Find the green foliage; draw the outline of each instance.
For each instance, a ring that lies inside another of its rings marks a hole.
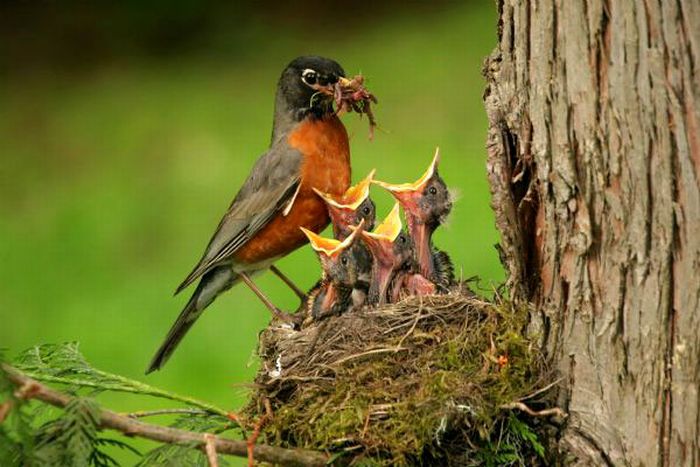
[[[60,385],[62,390],[75,396],[64,409],[47,409],[46,405],[34,400],[24,400],[16,396],[16,387],[0,371],[0,403],[11,403],[11,408],[5,421],[0,424],[0,466],[26,465],[31,466],[87,466],[104,467],[121,465],[112,454],[124,449],[141,458],[140,465],[207,465],[206,457],[199,451],[187,446],[165,445],[151,450],[143,455],[125,440],[100,436],[100,407],[94,398],[104,392],[128,392],[142,396],[164,398],[183,403],[194,410],[179,415],[166,424],[170,426],[196,432],[221,434],[235,426],[224,415],[224,411],[208,404],[175,394],[93,368],[78,350],[78,343],[36,346],[22,353],[10,364],[29,376],[37,380]],[[226,465],[222,459],[220,465]]]
[[[68,404],[60,417],[45,423],[39,427],[34,434],[35,446],[32,454],[32,463],[44,466],[85,466],[106,467],[119,465],[117,461],[102,449],[107,446],[130,450],[136,454],[140,453],[123,441],[98,436],[99,428],[99,408],[93,400],[86,398],[76,398]]]
[[[494,432],[497,436],[492,436],[480,445],[474,454],[475,462],[488,467],[519,465],[530,465],[529,460],[539,460],[540,462],[545,460],[545,450],[536,432],[526,423],[510,412],[507,418],[500,421]]]
[[[88,363],[79,351],[77,341],[58,345],[52,344],[37,345],[22,353],[18,358],[14,365],[28,376],[39,380],[68,385],[70,392],[78,388],[91,388],[95,394],[105,391],[122,392],[153,396],[181,402],[222,416],[226,416],[226,411],[210,404],[187,397],[168,392],[140,382],[93,368]]]

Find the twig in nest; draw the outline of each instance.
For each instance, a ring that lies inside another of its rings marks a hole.
[[[521,411],[533,417],[539,417],[556,416],[563,419],[568,416],[564,411],[557,407],[535,411],[522,402],[511,402],[500,406],[501,409],[511,410],[516,409]]]
[[[532,393],[525,396],[519,399],[519,401],[522,401],[530,399],[538,395],[547,391],[564,380],[564,376],[555,381],[537,390]]]
[[[208,433],[203,436],[205,447],[205,451],[209,465],[211,467],[218,467],[218,461],[216,449],[216,436]]]
[[[414,331],[419,321],[422,317],[423,307],[423,303],[421,299],[419,308],[417,314],[416,312],[416,317],[411,327],[407,333],[401,338],[396,346],[396,351],[400,350],[405,339],[409,337]]]
[[[359,113],[360,115],[365,114],[368,116],[369,124],[369,140],[373,139],[374,133],[374,129],[377,125],[376,120],[371,107],[372,103],[378,103],[377,98],[364,87],[364,77],[361,75],[356,75],[343,86],[339,82],[335,84],[334,97],[338,112],[346,111]]]
[[[367,412],[363,426],[362,433],[361,431],[360,437],[361,439],[365,437],[366,434],[369,427],[371,412],[372,411],[368,408]]]
[[[202,434],[185,430],[145,423],[109,410],[101,409],[98,415],[101,429],[112,429],[123,433],[129,436],[136,436],[164,443],[180,445],[200,449],[204,444]],[[9,381],[20,389],[16,392],[26,398],[35,399],[63,409],[73,401],[74,397],[50,388],[30,378],[16,369],[6,364],[0,364],[0,370],[6,374]],[[325,466],[328,459],[326,455],[320,452],[304,449],[290,449],[264,445],[257,445],[255,451],[258,460],[274,464],[305,466]],[[244,441],[233,440],[210,435],[212,443],[217,453],[243,457],[248,456],[248,443]]]
[[[407,348],[396,347],[392,348],[386,348],[374,349],[364,352],[347,356],[338,360],[334,362],[330,365],[331,367],[336,366],[351,360],[365,356],[370,355],[381,353],[392,352],[404,351],[408,350]]]
[[[258,419],[254,426],[252,435],[247,439],[248,459],[248,467],[254,467],[254,449],[262,428],[265,423],[272,418],[272,409],[268,398],[264,398],[264,404],[266,412],[263,416]]]

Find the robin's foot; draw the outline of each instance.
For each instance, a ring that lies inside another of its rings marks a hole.
[[[294,329],[299,329],[300,323],[296,316],[297,315],[292,315],[281,310],[275,307],[269,309],[275,317],[289,325]]]
[[[270,270],[282,280],[301,300],[302,304],[306,303],[307,297],[306,293],[304,292],[295,284],[283,273],[274,265],[270,266]]]
[[[273,304],[251,279],[247,273],[241,272],[239,274],[244,283],[250,288],[263,303],[272,313],[277,318],[289,324],[296,329],[297,326],[294,317],[282,311]]]

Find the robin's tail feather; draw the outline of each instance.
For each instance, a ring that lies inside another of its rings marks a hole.
[[[210,305],[219,294],[229,289],[240,280],[240,276],[234,273],[230,267],[221,266],[213,269],[205,274],[201,279],[194,293],[169,331],[165,339],[153,358],[145,374],[147,374],[160,369],[167,361],[180,342],[206,307]]]

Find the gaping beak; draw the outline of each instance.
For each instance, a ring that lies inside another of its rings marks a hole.
[[[329,258],[334,258],[353,243],[354,239],[361,233],[363,232],[364,224],[364,219],[359,225],[353,228],[352,234],[342,241],[330,238],[321,237],[321,236],[303,227],[299,227],[307,237],[313,249],[318,253],[324,255]]]
[[[408,213],[417,213],[418,208],[418,202],[427,184],[436,173],[440,157],[438,148],[437,147],[435,153],[430,165],[421,177],[416,181],[411,183],[393,184],[373,179],[373,183],[382,187],[391,193],[404,208]]]
[[[363,232],[363,236],[376,239],[388,240],[389,242],[393,242],[401,232],[402,226],[399,210],[399,203],[395,203],[392,209],[385,219],[377,226],[373,232]]]
[[[325,193],[313,187],[314,192],[319,196],[330,206],[343,209],[356,210],[369,195],[369,187],[374,181],[375,168],[366,177],[355,185],[350,187],[340,196],[336,197],[328,193]]]
[[[422,176],[416,181],[411,183],[393,184],[377,180],[373,180],[374,183],[388,190],[394,195],[406,192],[412,192],[421,191],[436,172],[439,164],[440,156],[438,147],[435,152],[434,156],[429,166]]]
[[[340,232],[346,232],[351,223],[355,217],[355,212],[362,203],[366,200],[369,195],[369,188],[373,180],[375,170],[373,169],[366,178],[346,190],[340,197],[336,197],[328,193],[325,193],[313,187],[314,192],[326,203],[336,234]]]
[[[368,198],[371,183],[374,181],[374,176],[376,172],[376,169],[372,169],[366,177],[355,185],[346,190],[342,197],[342,204],[354,211]]]

